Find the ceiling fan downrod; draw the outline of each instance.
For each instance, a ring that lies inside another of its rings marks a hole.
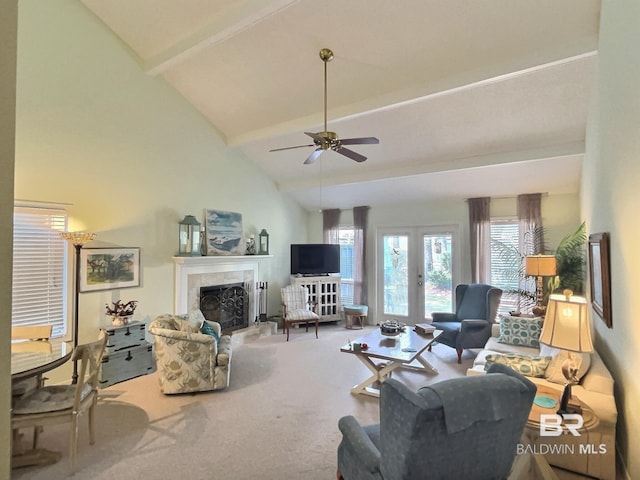
[[[324,48],[320,50],[319,55],[324,64],[324,123],[323,134],[327,134],[327,106],[328,108],[327,99],[328,94],[327,83],[327,63],[332,60],[334,56],[332,51],[328,48]]]

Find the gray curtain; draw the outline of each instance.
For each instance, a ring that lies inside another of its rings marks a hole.
[[[472,283],[489,283],[490,230],[490,197],[468,198],[470,234],[470,247],[471,265]]]
[[[358,304],[367,305],[368,294],[367,287],[366,252],[366,234],[368,226],[368,214],[370,207],[367,206],[353,207],[354,227],[354,257],[353,261],[354,277],[354,304]]]
[[[519,250],[524,255],[544,253],[544,241],[542,229],[541,199],[542,193],[535,193],[533,194],[526,194],[518,195],[517,200],[517,213],[519,225]]]
[[[326,244],[339,244],[339,231],[340,209],[326,209],[322,211],[323,215],[323,242]]]

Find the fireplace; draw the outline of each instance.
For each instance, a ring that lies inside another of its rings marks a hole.
[[[221,326],[222,331],[227,332],[244,328],[249,327],[249,297],[248,292],[243,283],[234,283],[230,284],[206,286],[200,288],[200,309],[207,320],[218,322]]]
[[[174,314],[185,314],[197,309],[202,309],[205,318],[221,323],[222,329],[226,331],[239,330],[248,327],[259,314],[258,309],[256,282],[259,278],[259,263],[256,256],[239,256],[174,257],[175,269],[175,289]],[[231,313],[225,311],[224,315],[219,314],[215,317],[211,317],[205,310],[216,309],[220,301],[214,300],[203,307],[201,303],[202,290],[213,288],[226,292],[230,285],[232,289],[223,295],[224,310],[231,309]],[[237,298],[232,302],[227,300],[228,295],[237,296],[239,293],[243,303],[240,307]],[[244,327],[238,324],[241,311]]]

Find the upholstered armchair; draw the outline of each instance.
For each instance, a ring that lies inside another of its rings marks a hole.
[[[456,349],[458,357],[458,363],[461,363],[461,356],[464,349],[475,348],[483,348],[491,335],[491,331],[502,295],[501,289],[484,284],[459,284],[456,288],[456,313],[446,313],[436,312],[431,314],[433,327],[434,326],[443,333],[438,337],[437,342]]]
[[[205,320],[201,312],[197,311],[187,315],[160,315],[149,324],[149,332],[154,336],[154,348],[161,393],[171,394],[204,391],[221,389],[228,387],[232,352],[230,336],[221,334],[221,328],[219,323]]]
[[[395,379],[388,379],[381,385],[380,406],[380,424],[361,426],[353,416],[342,417],[339,421],[339,428],[343,435],[337,454],[338,478],[345,480],[369,480],[373,479],[396,480],[505,479],[509,475],[536,391],[535,384],[504,365],[494,364],[487,375],[449,379],[414,392]]]

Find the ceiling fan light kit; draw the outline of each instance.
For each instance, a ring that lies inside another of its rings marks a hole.
[[[316,149],[305,160],[304,164],[312,164],[319,158],[321,154],[328,150],[332,150],[357,162],[363,162],[368,158],[350,149],[344,147],[344,145],[378,144],[379,140],[374,137],[367,137],[344,139],[339,139],[337,133],[328,130],[327,125],[327,63],[333,59],[334,55],[332,51],[326,47],[320,50],[319,55],[324,64],[324,127],[323,131],[315,133],[309,132],[303,132],[313,139],[314,144],[300,145],[269,150],[272,152],[307,147],[316,146]]]

